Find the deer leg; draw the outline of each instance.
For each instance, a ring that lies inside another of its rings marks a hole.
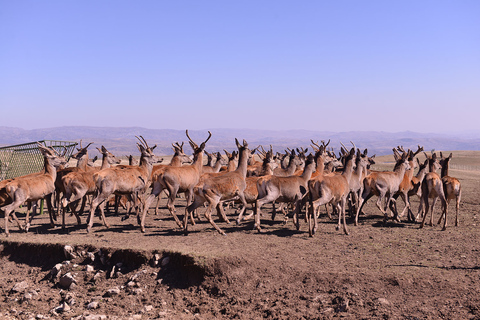
[[[302,200],[300,197],[295,203],[293,219],[297,231],[300,229],[299,218],[301,208],[301,204]]]
[[[172,190],[171,194],[169,196],[167,204],[167,207],[169,211],[173,217],[176,223],[181,227],[183,227],[175,212],[175,209],[174,202],[176,198],[177,194],[177,190]]]
[[[209,200],[209,205],[204,215],[205,217],[218,232],[219,233],[222,235],[226,235],[226,233],[219,228],[215,223],[212,218],[211,213],[212,215],[213,208],[217,206],[219,202],[215,199],[207,199],[208,202]]]
[[[443,209],[443,213],[442,216],[444,215],[445,217],[444,224],[442,228],[442,231],[445,231],[447,226],[447,218],[448,204],[444,196],[440,196],[441,200]]]
[[[337,207],[339,211],[339,215],[343,217],[342,218],[343,230],[346,235],[349,235],[346,224],[346,197],[342,197],[341,201],[340,202],[340,206],[339,208],[337,204]]]
[[[193,201],[190,205],[186,206],[185,211],[183,223],[184,234],[187,235],[188,233],[188,219],[191,215],[192,212],[204,204],[205,200],[204,198],[199,196],[195,196]]]
[[[37,213],[37,202],[36,200],[33,204],[30,202],[29,201],[28,207],[30,207],[27,212],[27,214],[25,220],[25,227],[22,229],[27,233],[31,225],[31,223],[34,217]],[[32,211],[31,215],[29,218],[29,213],[30,209]]]
[[[458,218],[459,206],[461,198],[461,191],[456,197],[456,213],[455,226],[458,226]]]

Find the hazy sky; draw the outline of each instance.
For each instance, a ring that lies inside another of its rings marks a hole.
[[[480,1],[405,0],[273,1],[145,1],[63,1],[22,1],[0,0],[0,125],[29,129],[76,125],[107,126],[139,126],[155,129],[192,129],[219,128],[296,129],[339,131],[359,130],[437,132],[479,130],[480,109]]]

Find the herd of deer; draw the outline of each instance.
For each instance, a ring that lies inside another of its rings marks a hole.
[[[346,219],[347,206],[356,226],[364,205],[371,196],[378,196],[376,205],[384,215],[384,223],[388,221],[391,210],[394,220],[398,221],[407,213],[408,222],[416,222],[422,214],[421,229],[430,210],[430,225],[433,225],[433,209],[438,198],[442,204],[442,212],[438,224],[444,219],[442,231],[446,229],[448,205],[451,199],[456,199],[456,224],[457,226],[461,187],[459,180],[448,175],[449,162],[453,156],[438,158],[436,154],[427,155],[424,164],[416,157],[424,148],[419,146],[416,152],[398,147],[393,149],[396,162],[393,171],[370,171],[375,156],[367,156],[367,149],[362,152],[354,146],[349,150],[343,143],[339,158],[327,148],[330,141],[319,144],[311,140],[314,152],[307,155],[308,149],[286,150],[285,154],[273,154],[272,147],[267,152],[260,146],[250,151],[245,140],[241,143],[235,139],[238,150],[230,153],[225,150],[228,162],[219,153],[211,154],[205,152],[205,147],[212,134],[198,146],[190,137],[187,130],[186,135],[193,150],[193,160],[183,151],[183,144],[172,144],[175,153],[169,165],[157,164],[164,160],[153,153],[156,145],[150,148],[143,137],[136,137],[141,142],[136,144],[141,154],[139,164],[119,165],[120,161],[103,146],[98,150],[102,155],[101,167],[89,166],[88,150],[89,145],[78,148],[78,152],[72,156],[77,162],[77,166],[64,168],[66,163],[65,158],[54,150],[37,144],[44,157],[44,171],[12,179],[0,181],[0,209],[5,215],[5,235],[9,235],[8,223],[12,217],[21,230],[28,231],[36,209],[30,218],[28,211],[23,226],[14,212],[23,204],[34,204],[41,199],[46,200],[52,226],[55,222],[58,212],[62,211],[62,228],[65,228],[65,213],[68,207],[80,225],[87,197],[91,199],[86,231],[90,233],[93,225],[94,215],[98,210],[104,226],[109,227],[103,211],[110,198],[115,195],[115,212],[122,198],[126,206],[125,220],[134,208],[141,231],[145,233],[145,217],[153,201],[157,198],[155,210],[157,215],[160,196],[163,190],[168,194],[167,208],[177,224],[187,235],[189,222],[193,225],[198,218],[197,211],[202,205],[207,205],[204,216],[219,233],[226,234],[214,221],[212,215],[214,208],[222,222],[230,223],[223,206],[235,202],[241,205],[237,220],[237,225],[254,215],[254,228],[261,233],[261,207],[268,203],[273,203],[272,220],[276,214],[275,203],[279,203],[287,221],[286,211],[290,207],[293,212],[293,222],[299,231],[300,214],[305,207],[305,220],[309,227],[309,235],[313,236],[318,228],[319,209],[324,205],[331,220],[327,205],[331,205],[338,216],[337,231],[342,225],[344,233],[348,234]],[[187,204],[182,222],[176,215],[175,201],[179,193],[185,193]],[[409,198],[416,195],[421,199],[417,215],[413,214]],[[406,207],[398,215],[396,199],[401,196]],[[253,212],[249,216],[243,217],[248,204],[253,205]],[[204,165],[204,154],[208,155],[208,164]],[[255,160],[255,151],[262,161]],[[441,175],[435,173],[441,167]],[[81,200],[81,209],[76,210]],[[56,206],[52,202],[55,194]],[[430,209],[429,198],[433,200]]]

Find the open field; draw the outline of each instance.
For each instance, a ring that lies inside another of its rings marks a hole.
[[[259,319],[480,319],[480,269],[479,198],[480,171],[475,170],[480,164],[480,152],[455,150],[451,167],[462,166],[470,170],[450,170],[450,175],[459,178],[462,184],[459,226],[454,226],[454,204],[450,204],[447,230],[442,232],[439,225],[419,229],[419,224],[389,222],[385,227],[373,199],[369,201],[357,227],[349,223],[350,236],[335,230],[336,221],[331,221],[323,214],[317,235],[309,239],[306,223],[302,221],[299,232],[290,221],[284,227],[281,215],[272,222],[269,215],[261,217],[265,232],[260,234],[253,230],[253,219],[240,225],[219,223],[228,236],[220,236],[205,219],[189,229],[191,234],[184,236],[168,213],[163,199],[161,212],[157,217],[151,212],[147,217],[145,234],[141,233],[134,217],[124,221],[118,216],[106,216],[112,227],[106,230],[96,217],[92,234],[86,234],[85,225],[76,228],[73,217],[69,217],[67,234],[59,228],[49,228],[48,213],[36,218],[29,234],[22,233],[14,226],[8,239],[1,233],[0,253],[0,319],[94,319],[93,315],[107,315],[112,319],[140,318],[145,319]],[[57,280],[49,279],[51,270],[56,264],[66,260],[63,250],[64,244],[73,246],[77,254],[68,258],[72,262],[62,267],[60,274],[71,272],[78,284],[68,290],[62,289]],[[379,157],[378,168],[393,169],[393,157]],[[179,198],[177,212],[183,215],[185,202]],[[53,310],[74,297],[66,310]],[[23,290],[11,290],[22,281],[26,282]],[[90,261],[85,252],[95,253],[95,261]],[[98,302],[98,308],[87,309],[92,301]],[[119,289],[114,295],[106,292],[115,287]],[[229,217],[234,217],[236,209],[229,209]],[[93,265],[93,271],[86,271],[86,264]],[[414,213],[419,200],[413,199]],[[399,210],[403,209],[403,202],[399,200]],[[440,211],[437,203],[436,223]]]

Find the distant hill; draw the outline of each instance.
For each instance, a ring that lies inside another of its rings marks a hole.
[[[416,149],[417,145],[424,146],[426,151],[434,150],[480,150],[480,137],[472,134],[467,136],[417,133],[408,131],[395,133],[373,131],[331,132],[300,130],[286,130],[282,131],[239,129],[207,129],[188,131],[194,142],[200,143],[204,141],[208,135],[207,130],[212,131],[212,137],[207,144],[206,151],[220,151],[224,149],[231,151],[235,149],[235,138],[246,140],[252,148],[262,144],[265,148],[272,144],[274,151],[282,151],[287,148],[304,147],[309,147],[311,138],[315,141],[324,140],[331,140],[330,144],[337,152],[340,147],[340,141],[349,147],[352,140],[360,149],[369,148],[369,154],[385,155],[390,154],[393,147],[401,145],[405,148]],[[89,127],[85,126],[67,127],[61,127],[27,130],[19,128],[0,126],[0,147],[40,140],[63,140],[79,142],[82,138],[84,143],[94,142],[93,147],[103,145],[109,150],[118,156],[139,154],[136,144],[136,135],[142,135],[150,145],[158,144],[156,154],[163,155],[173,154],[171,143],[185,141],[185,149],[187,153],[191,150],[184,130],[156,129],[149,129],[138,127]],[[92,148],[91,157],[97,153],[96,149]]]

